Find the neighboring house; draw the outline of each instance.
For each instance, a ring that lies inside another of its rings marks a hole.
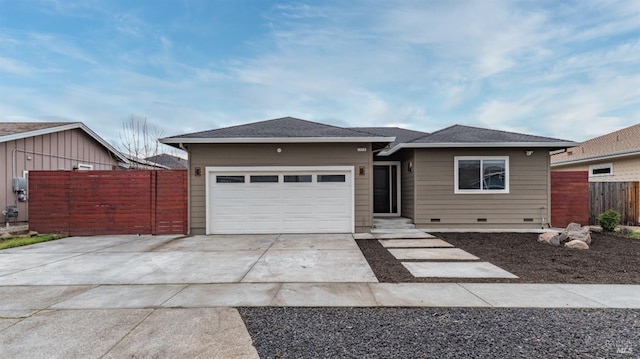
[[[164,153],[162,154],[156,155],[149,157],[145,158],[145,160],[159,164],[164,166],[170,169],[188,169],[188,161],[180,157]]]
[[[625,182],[640,181],[640,123],[599,137],[588,140],[577,146],[551,156],[551,163],[552,171],[589,171],[589,182]]]
[[[395,128],[344,128],[287,117],[272,120],[164,138],[159,141],[186,150],[189,156],[189,225],[191,234],[230,233],[331,233],[367,232],[371,229],[374,216],[401,216],[411,218],[418,228],[538,228],[549,219],[550,196],[549,151],[575,146],[574,142],[550,138],[455,125],[431,134]]]
[[[132,155],[122,154],[127,158],[129,163],[126,167],[121,165],[120,169],[129,170],[165,170],[170,169],[169,167],[153,161],[146,159],[138,158]]]
[[[2,122],[0,126],[0,166],[5,174],[0,176],[0,204],[4,210],[8,205],[17,205],[19,213],[18,221],[28,221],[28,210],[25,202],[28,198],[27,186],[28,170],[113,170],[121,166],[128,166],[129,161],[113,147],[80,122],[22,122],[14,123]]]

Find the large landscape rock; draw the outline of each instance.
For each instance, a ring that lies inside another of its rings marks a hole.
[[[559,237],[560,233],[559,233],[555,231],[548,231],[550,232],[545,232],[539,235],[538,241],[543,242],[545,242],[554,246],[558,246],[560,242]]]
[[[561,233],[559,237],[560,241],[568,241],[579,240],[584,242],[589,245],[591,244],[590,226],[582,226],[576,223],[570,223],[565,230]]]
[[[578,239],[570,241],[566,243],[565,242],[565,247],[567,247],[573,249],[589,249],[589,245],[583,241],[581,240],[576,240]]]

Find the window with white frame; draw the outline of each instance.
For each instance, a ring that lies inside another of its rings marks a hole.
[[[607,163],[603,164],[591,165],[589,168],[589,176],[592,177],[610,176],[613,175],[613,163]]]
[[[455,193],[509,193],[509,157],[500,157],[460,156],[455,156]]]

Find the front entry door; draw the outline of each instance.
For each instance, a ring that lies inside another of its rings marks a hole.
[[[396,216],[400,215],[400,175],[399,170],[400,166],[400,162],[375,162],[373,168],[374,205],[374,215],[381,215]]]

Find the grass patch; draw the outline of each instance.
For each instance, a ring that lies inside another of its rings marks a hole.
[[[640,239],[640,232],[631,232],[627,237],[635,239]]]
[[[64,237],[63,235],[53,234],[47,234],[45,235],[38,235],[31,237],[13,237],[5,239],[0,240],[0,250],[33,244],[43,242],[59,239]]]

